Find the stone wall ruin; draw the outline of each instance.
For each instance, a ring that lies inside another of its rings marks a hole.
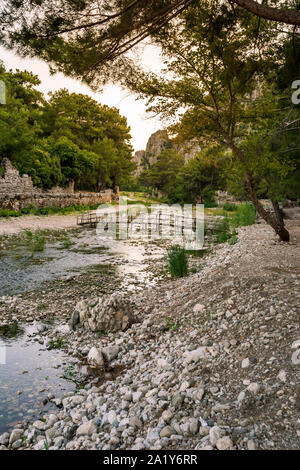
[[[17,211],[28,207],[33,206],[37,208],[56,207],[64,208],[72,205],[76,206],[81,205],[94,205],[104,203],[110,203],[116,196],[111,189],[96,193],[90,192],[67,192],[71,190],[60,188],[54,188],[48,191],[41,190],[33,185],[31,178],[27,175],[20,176],[18,170],[14,168],[10,161],[5,158],[2,162],[3,173],[0,177],[0,208]]]

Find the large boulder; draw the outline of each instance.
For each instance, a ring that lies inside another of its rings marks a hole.
[[[133,310],[131,302],[118,294],[113,294],[111,295],[107,295],[87,301],[84,300],[79,302],[76,306],[72,317],[78,319],[80,324],[93,331],[100,331],[104,333],[113,332],[126,329],[133,323],[134,319]]]
[[[93,367],[104,369],[105,367],[105,362],[101,351],[95,347],[92,347],[88,354],[87,359],[88,363]]]

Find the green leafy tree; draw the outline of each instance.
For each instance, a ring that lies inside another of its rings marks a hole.
[[[44,133],[54,139],[66,138],[80,149],[90,153],[86,162],[83,153],[80,158],[79,169],[75,163],[74,172],[80,172],[71,178],[86,186],[87,181],[93,181],[93,186],[99,189],[108,185],[114,187],[118,186],[130,176],[135,167],[132,157],[132,148],[130,144],[130,130],[125,117],[121,116],[118,110],[98,103],[88,96],[81,94],[69,93],[65,88],[51,95],[49,102],[45,106],[43,114],[43,127]],[[80,174],[84,169],[94,171],[93,175],[89,173],[84,181]],[[95,162],[90,163],[93,157]]]
[[[64,184],[77,183],[79,180],[80,176],[85,170],[85,162],[80,150],[78,146],[72,142],[66,137],[63,137],[58,140],[53,142],[49,142],[49,148],[52,158],[57,159],[60,161],[61,170]]]
[[[15,73],[6,71],[3,65],[0,64],[0,79],[6,84],[6,104],[0,106],[0,157],[6,157],[10,159],[21,172],[22,170],[22,164],[30,155],[40,135],[40,128],[39,123],[40,117],[40,113],[39,109],[43,102],[43,95],[34,88],[40,84],[38,77],[28,72],[15,71]]]
[[[38,77],[26,71],[7,72],[2,64],[0,67],[0,78],[6,85],[6,106],[0,106],[0,158],[8,157],[22,174],[27,173],[32,177],[34,184],[42,188],[50,188],[56,185],[74,184],[77,188],[97,190],[107,187],[115,187],[127,182],[136,166],[132,160],[132,148],[130,144],[130,130],[127,124],[126,118],[122,117],[117,109],[101,105],[91,98],[81,94],[70,93],[64,89],[52,94],[48,103],[36,88],[40,83]]]
[[[217,158],[219,155],[220,150],[214,147],[204,150],[187,162],[187,163],[179,172],[177,176],[172,196],[173,200],[183,202],[191,203],[198,202],[203,203],[212,201],[214,197],[214,192],[219,188],[221,183],[220,168],[220,163]]]
[[[129,85],[134,89],[139,89],[141,97],[149,97],[152,111],[160,113],[169,118],[174,116],[184,106],[185,111],[176,130],[188,140],[194,138],[198,139],[203,147],[213,145],[227,148],[243,171],[243,183],[248,196],[261,216],[271,225],[282,240],[289,240],[289,234],[278,209],[278,199],[272,199],[274,212],[267,211],[259,201],[255,184],[255,177],[259,172],[264,176],[268,165],[274,171],[286,171],[282,165],[276,169],[279,159],[263,145],[259,147],[255,144],[261,140],[271,117],[277,121],[278,106],[270,108],[269,98],[262,97],[262,104],[258,105],[253,96],[254,90],[259,98],[261,94],[260,89],[261,77],[274,67],[274,53],[278,51],[275,33],[270,31],[265,24],[257,25],[252,16],[247,14],[236,16],[226,5],[219,6],[217,1],[203,1],[188,12],[172,31],[166,30],[160,37],[166,64],[163,77],[140,73],[140,79],[129,81]],[[271,164],[266,162],[271,158]]]
[[[140,177],[140,181],[144,181],[145,185],[149,187],[158,189],[166,194],[170,194],[174,188],[176,177],[178,173],[185,163],[184,157],[176,152],[172,149],[166,149],[158,156],[156,162],[152,165],[150,169],[145,171]]]
[[[113,140],[117,144],[129,146],[130,137],[130,130],[128,126],[126,118],[120,115],[119,111],[106,105],[102,105],[87,95],[72,93],[65,89],[62,89],[50,95],[50,100],[45,106],[43,111],[44,119],[44,133],[56,138],[63,137],[67,137],[79,146],[89,148],[95,141],[106,137]]]
[[[63,177],[61,169],[61,163],[59,157],[52,154],[49,144],[46,140],[39,142],[37,147],[33,147],[24,160],[20,161],[18,166],[19,170],[22,174],[28,174],[30,175],[35,186],[46,189],[50,189],[55,186],[62,185],[63,183]]]

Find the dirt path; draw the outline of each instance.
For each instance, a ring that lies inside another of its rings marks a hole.
[[[40,216],[36,216],[32,215],[17,217],[13,217],[6,219],[0,219],[0,235],[10,235],[19,233],[21,230],[28,229],[34,231],[38,229],[61,230],[76,228],[77,224],[77,214],[72,214],[68,215],[62,215]]]

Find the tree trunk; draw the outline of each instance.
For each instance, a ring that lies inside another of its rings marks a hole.
[[[274,214],[273,214],[264,208],[258,199],[253,185],[251,175],[249,171],[245,170],[245,188],[249,196],[251,201],[256,209],[258,213],[274,230],[279,237],[281,241],[289,242],[290,238],[289,232],[285,227],[283,217],[279,207],[278,200],[271,200],[274,210]],[[239,160],[246,166],[247,160],[244,154],[231,140],[227,140],[230,147]]]
[[[279,236],[282,241],[286,241],[289,242],[290,238],[289,233],[285,227],[284,223],[283,216],[281,209],[279,208],[279,204],[277,200],[271,200],[274,210],[275,217],[277,224],[277,228],[276,232]]]
[[[289,242],[290,238],[288,230],[284,227],[284,221],[280,210],[279,205],[277,200],[271,200],[274,210],[274,214],[265,209],[264,208],[258,199],[252,184],[251,176],[247,171],[245,174],[246,185],[246,189],[252,202],[258,213],[274,230],[279,237],[281,241]]]
[[[74,193],[75,187],[75,181],[73,180],[69,180],[67,185],[67,189],[69,193]]]

